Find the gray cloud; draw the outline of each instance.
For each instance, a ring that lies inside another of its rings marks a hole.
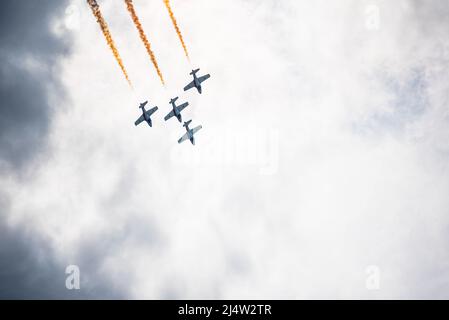
[[[21,229],[10,228],[0,224],[0,299],[28,299],[35,298],[42,299],[51,298],[76,297],[77,291],[70,291],[65,288],[65,267],[57,264],[51,254],[51,249],[47,246],[45,242],[28,234]]]
[[[63,14],[68,1],[41,0],[41,1],[8,0],[2,2],[2,8],[0,12],[0,99],[0,173],[18,173],[24,183],[27,179],[26,169],[45,148],[49,127],[51,123],[53,106],[50,100],[50,92],[63,96],[63,92],[58,73],[58,59],[70,53],[69,37],[60,38],[52,32],[52,24],[55,18]],[[93,261],[81,260],[81,290],[67,290],[65,286],[65,268],[74,261],[59,261],[47,239],[38,235],[26,226],[9,226],[7,222],[10,209],[10,199],[6,196],[6,192],[0,188],[0,299],[37,299],[117,298],[121,295],[105,286],[101,274],[95,274],[95,279],[90,279],[88,274],[93,272],[98,259]],[[82,254],[87,257],[95,255],[94,247],[86,244]]]
[[[68,290],[65,286],[66,277],[69,276],[65,273],[66,267],[74,261],[59,261],[58,257],[54,255],[52,249],[47,240],[34,233],[19,227],[10,227],[0,224],[0,299],[95,299],[99,298],[112,299],[123,297],[122,291],[119,285],[115,286],[104,276],[98,271],[98,267],[101,263],[101,258],[103,253],[99,254],[103,246],[93,246],[91,241],[83,247],[84,251],[80,255],[83,259],[75,259],[80,269],[80,290]],[[101,240],[106,242],[108,237]]]
[[[51,30],[51,24],[55,16],[63,14],[63,9],[67,2],[50,0],[40,1],[15,1],[9,0],[3,2],[0,17],[0,58],[2,62],[0,66],[0,169],[21,168],[41,149],[45,142],[50,120],[50,114],[51,106],[47,92],[48,87],[58,86],[57,71],[56,63],[59,58],[69,52],[70,47],[67,43],[53,34]]]
[[[0,170],[7,172],[11,170],[22,169],[44,145],[50,121],[50,105],[47,92],[48,85],[57,85],[54,75],[54,67],[56,60],[68,50],[68,46],[53,35],[50,28],[51,19],[56,13],[60,13],[65,1],[10,1],[3,1],[0,13],[0,91]],[[9,210],[8,201],[0,189],[0,211],[0,298],[43,298],[62,297],[67,291],[64,286],[64,267],[55,263],[50,250],[43,241],[19,228],[11,228],[5,224]],[[36,61],[40,64],[38,69],[31,68],[29,64]]]

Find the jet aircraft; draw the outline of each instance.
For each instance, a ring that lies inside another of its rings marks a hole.
[[[176,106],[176,101],[178,98],[179,97],[174,97],[176,98],[171,99],[170,104],[172,104],[172,111],[171,111],[164,117],[165,121],[166,121],[173,117],[174,116],[177,118],[180,123],[182,123],[182,120],[181,111],[189,105],[188,101],[178,106]]]
[[[196,76],[196,73],[201,69],[196,69],[189,73],[193,76],[193,81],[190,83],[185,87],[184,86],[184,91],[186,91],[194,87],[195,87],[200,94],[202,93],[202,88],[201,83],[208,79],[210,76],[209,74],[199,77]]]
[[[188,120],[190,121],[184,122],[183,128],[184,127],[186,128],[186,132],[178,141],[179,144],[188,139],[189,139],[193,146],[195,143],[194,134],[200,130],[201,128],[202,130],[202,126],[200,125],[192,129],[189,128],[189,124],[190,124],[192,120]]]
[[[151,128],[152,126],[152,124],[151,115],[158,110],[158,107],[156,106],[151,109],[147,111],[145,110],[145,106],[148,102],[149,101],[145,101],[145,102],[140,104],[139,108],[143,109],[142,110],[142,114],[135,122],[135,126],[139,125],[141,122],[146,121]]]

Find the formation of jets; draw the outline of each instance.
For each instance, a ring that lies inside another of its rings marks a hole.
[[[176,101],[177,101],[179,97],[171,98],[170,102],[172,109],[164,118],[165,122],[175,116],[179,123],[182,123],[182,117],[181,112],[189,105],[188,101],[179,105],[176,105]],[[209,73],[203,76],[197,77],[196,74],[200,69],[196,69],[189,73],[193,76],[193,81],[184,87],[184,92],[192,88],[196,88],[199,94],[202,94],[202,88],[201,84],[210,77]],[[141,103],[139,107],[142,111],[142,115],[135,121],[135,126],[137,126],[141,123],[145,121],[152,128],[152,123],[151,116],[158,110],[157,106],[145,111],[145,107],[149,101],[144,101],[146,102]],[[194,134],[200,130],[203,127],[200,125],[192,129],[188,128],[192,120],[188,121],[184,122],[183,126],[186,130],[186,132],[178,141],[179,144],[186,140],[190,140],[193,146],[195,143]]]

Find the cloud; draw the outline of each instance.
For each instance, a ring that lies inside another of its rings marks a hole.
[[[44,1],[33,3],[29,1],[5,1],[2,5],[0,32],[1,43],[0,54],[2,61],[0,69],[0,98],[2,102],[0,110],[0,160],[2,169],[20,169],[41,150],[45,143],[48,130],[51,120],[51,99],[47,89],[59,85],[57,63],[59,59],[68,53],[70,47],[64,39],[57,37],[52,31],[52,24],[57,15],[62,15],[65,2]],[[63,91],[59,91],[60,96]]]
[[[87,7],[80,6],[80,31],[73,34],[72,54],[61,62],[60,79],[70,105],[64,110],[54,109],[48,142],[49,161],[35,164],[33,175],[25,184],[12,178],[4,183],[8,192],[8,220],[11,226],[24,227],[43,238],[61,264],[79,264],[83,280],[81,293],[101,297],[111,290],[118,296],[138,298],[445,298],[448,292],[447,271],[448,187],[447,158],[447,37],[442,36],[447,23],[441,13],[448,7],[442,1],[319,1],[265,1],[181,2],[172,4],[194,65],[211,74],[202,96],[180,90],[189,80],[191,66],[185,58],[162,2],[135,2],[136,9],[166,77],[167,87],[163,89],[152,71],[123,3],[106,2],[101,6],[136,88],[130,92]],[[175,95],[190,102],[183,117],[203,126],[195,147],[175,143],[184,132],[175,121],[163,122],[163,116],[169,111],[168,100]],[[147,100],[161,109],[154,115],[154,128],[134,127],[139,102]],[[366,285],[368,266],[380,269],[380,289],[371,291]],[[367,19],[379,19],[378,24],[367,24]],[[365,10],[374,5],[378,10]]]
[[[11,177],[16,177],[21,185],[32,177],[32,168],[39,156],[45,153],[49,131],[53,120],[56,101],[61,102],[65,94],[61,84],[59,64],[61,60],[69,55],[71,47],[70,36],[60,37],[54,32],[55,21],[64,17],[64,10],[68,5],[67,1],[3,1],[0,16],[0,56],[2,63],[0,67],[0,172],[5,182]],[[65,268],[69,262],[60,260],[54,253],[52,246],[45,237],[38,233],[28,224],[15,225],[10,223],[12,207],[10,185],[1,184],[0,192],[0,299],[95,298],[99,296],[106,298],[120,297],[119,293],[101,286],[101,274],[88,284],[89,289],[82,292],[70,291],[65,288]],[[59,104],[57,108],[65,108]],[[82,278],[82,284],[87,282]]]

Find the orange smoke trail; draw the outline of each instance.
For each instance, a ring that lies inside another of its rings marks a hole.
[[[108,26],[101,13],[100,8],[96,0],[87,0],[87,4],[88,3],[95,17],[96,17],[101,29],[110,48],[125,77],[130,86],[132,87],[132,85],[125,68],[122,60],[119,54],[111,35]]]
[[[164,86],[165,83],[162,74],[160,70],[154,54],[152,50],[149,42],[145,34],[141,24],[137,16],[133,5],[132,0],[125,0],[126,5],[128,10],[137,29],[139,33],[141,39],[147,51],[154,66],[161,81]]]
[[[180,30],[177,23],[176,18],[175,18],[169,2],[169,0],[163,0],[165,5],[167,9],[172,22],[180,41],[184,50],[186,57],[190,60],[189,55],[184,41]]]

